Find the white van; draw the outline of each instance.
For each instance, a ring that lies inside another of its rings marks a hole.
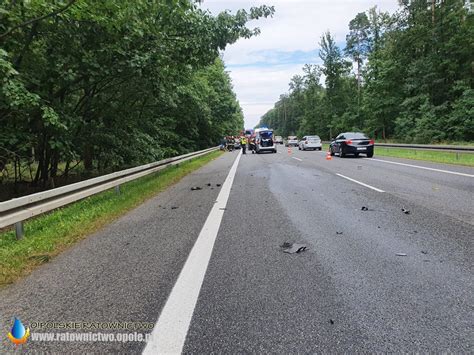
[[[267,151],[275,153],[277,152],[277,149],[273,139],[273,130],[265,128],[255,129],[256,141],[256,154]]]

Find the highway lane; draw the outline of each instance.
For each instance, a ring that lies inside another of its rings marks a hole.
[[[390,191],[393,185],[382,185],[388,192],[380,193],[336,176],[336,172],[353,173],[360,164],[367,171],[371,162],[360,160],[325,161],[319,152],[295,152],[290,156],[285,154],[272,154],[243,157],[235,184],[196,309],[185,346],[185,352],[196,353],[211,351],[236,352],[393,351],[444,351],[465,352],[472,348],[472,304],[472,238],[474,230],[471,224],[434,209],[428,209]],[[308,243],[310,250],[300,255],[287,255],[278,246],[285,241]],[[412,210],[410,216],[401,212],[402,205]],[[401,179],[406,172],[400,172],[392,180]],[[361,206],[368,206],[370,211],[361,211]],[[382,183],[384,179],[368,181]],[[456,182],[462,186],[470,182]],[[408,256],[396,256],[401,252]]]
[[[29,276],[10,286],[0,289],[0,353],[12,352],[15,348],[5,336],[11,328],[13,316],[30,325],[35,322],[138,322],[154,324],[179,273],[221,189],[215,184],[222,184],[236,156],[225,155],[186,177],[177,184],[143,204],[36,270]],[[18,350],[45,353],[110,353],[140,353],[145,345],[141,342],[28,342]],[[72,331],[76,333],[100,332],[100,329],[87,328]],[[121,330],[110,331],[106,329],[102,333],[129,333],[135,331]],[[202,186],[202,191],[190,191],[191,186]],[[57,332],[53,329],[32,330],[38,332]],[[136,331],[142,334],[143,328]],[[61,329],[60,334],[68,330]],[[206,183],[213,183],[210,188]]]
[[[183,347],[184,353],[235,352],[253,353],[257,352],[430,351],[471,352],[473,344],[472,289],[473,178],[361,159],[338,159],[327,161],[321,152],[304,152],[280,150],[280,154],[246,155],[240,161],[204,280]],[[0,320],[2,329],[8,329],[14,315],[26,321],[156,321],[195,241],[218,195],[218,188],[190,193],[189,186],[204,186],[208,181],[223,183],[238,152],[228,153],[73,248],[18,283],[0,291]],[[30,343],[24,346],[26,350],[64,352],[77,351],[140,353],[145,348],[143,343]],[[309,250],[296,256],[283,253],[279,245],[286,241],[307,243]],[[403,160],[398,161],[468,173],[471,169]],[[335,175],[340,174],[383,189],[381,193]],[[11,345],[2,341],[0,351],[13,349]],[[441,198],[448,207],[442,211],[437,204]],[[402,206],[411,209],[411,215],[401,213]],[[367,206],[370,211],[361,211],[361,206]]]
[[[376,157],[372,159],[348,157],[342,159],[335,155],[331,161],[326,161],[325,152],[305,151],[300,151],[296,149],[292,151],[291,157],[298,158],[302,164],[322,169],[335,174],[341,174],[387,192],[393,195],[407,200],[416,204],[474,225],[474,215],[472,211],[474,207],[474,169],[468,167],[392,158]],[[433,169],[435,170],[426,170],[422,168]]]

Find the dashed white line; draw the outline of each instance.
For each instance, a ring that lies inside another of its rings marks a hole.
[[[372,158],[368,158],[365,160],[372,161],[370,160],[386,163],[399,165],[411,167],[421,169],[439,172],[469,177],[474,177],[474,175],[452,171],[439,169],[426,167],[409,164],[378,159]]]
[[[382,193],[385,192],[385,191],[372,186],[356,180],[343,175],[338,173],[335,174],[341,177],[346,179],[363,186]]]
[[[213,249],[237,169],[238,164],[242,154],[240,153],[233,164],[214,205],[194,245],[168,298],[142,354],[181,354],[189,327]]]
[[[294,157],[291,157],[294,159],[300,161],[302,161],[302,159]]]

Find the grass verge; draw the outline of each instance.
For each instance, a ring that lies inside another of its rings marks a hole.
[[[17,279],[29,273],[37,266],[47,262],[53,257],[78,241],[86,237],[145,201],[179,181],[185,176],[220,156],[222,152],[213,152],[211,153],[179,164],[122,185],[120,195],[115,194],[114,190],[108,190],[29,221],[24,224],[25,236],[22,240],[17,241],[13,230],[7,231],[0,234],[0,286],[11,283]]]
[[[470,153],[458,152],[460,153],[452,152],[435,151],[412,149],[404,149],[381,147],[376,147],[374,155],[420,160],[441,163],[460,165],[474,167],[474,154]]]
[[[426,161],[449,164],[467,166],[474,167],[474,153],[460,152],[456,154],[455,152],[434,151],[415,149],[405,149],[375,146],[374,156],[383,156],[419,160]],[[323,144],[322,150],[327,152],[329,148],[329,144]]]

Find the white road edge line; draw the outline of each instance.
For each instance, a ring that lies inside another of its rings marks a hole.
[[[242,153],[240,153],[235,160],[217,198],[216,202],[211,210],[197,239],[169,296],[147,343],[142,354],[181,354],[195,307],[212,253],[214,245],[233,183]]]
[[[420,166],[409,164],[384,160],[372,158],[366,158],[366,160],[371,161],[371,160],[376,161],[392,164],[400,165],[405,166],[416,168],[433,171],[451,174],[469,177],[474,177],[474,175],[463,173],[445,170]]]
[[[302,159],[294,157],[291,157],[294,159],[300,161],[302,161]]]
[[[353,182],[371,189],[381,193],[385,192],[385,191],[372,186],[361,182],[348,177],[338,173],[335,174],[343,178],[344,178]]]

